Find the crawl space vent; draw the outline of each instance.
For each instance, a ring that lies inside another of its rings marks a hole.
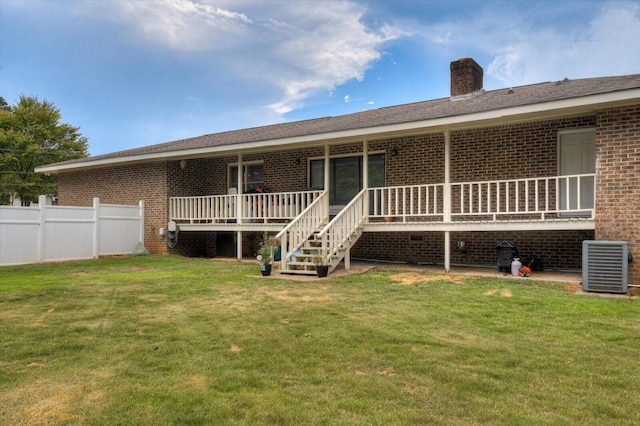
[[[582,264],[583,284],[583,290],[592,292],[623,293],[627,293],[628,267],[628,251],[627,242],[621,241],[602,241],[588,240],[583,242]]]

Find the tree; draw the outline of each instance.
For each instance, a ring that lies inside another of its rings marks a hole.
[[[57,196],[57,177],[35,174],[34,170],[37,166],[85,157],[88,153],[88,139],[79,133],[79,128],[65,123],[60,123],[61,117],[60,111],[49,101],[22,95],[15,106],[8,106],[2,97],[0,100],[0,204],[6,204],[12,196],[19,198],[24,206],[36,201],[39,195]]]
[[[0,110],[9,111],[11,111],[11,107],[9,106],[4,98],[0,96]]]

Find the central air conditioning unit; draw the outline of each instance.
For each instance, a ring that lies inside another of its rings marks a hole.
[[[629,256],[627,242],[621,241],[607,241],[585,240],[583,244],[582,262],[583,288],[586,291],[595,292],[618,293],[626,293],[628,286],[628,266]]]

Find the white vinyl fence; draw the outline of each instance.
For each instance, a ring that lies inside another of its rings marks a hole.
[[[100,204],[98,197],[93,199],[93,207],[47,206],[45,197],[41,195],[38,206],[30,207],[8,207],[0,206],[0,266],[9,265],[96,258],[101,255],[132,254],[138,242],[144,243],[144,201],[135,206]]]

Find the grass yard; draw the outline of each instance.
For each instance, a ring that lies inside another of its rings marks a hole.
[[[379,269],[365,274],[303,282],[260,277],[257,263],[159,256],[150,256],[0,268],[0,425],[67,424],[108,425],[273,424],[462,424],[523,424],[640,425],[640,300],[574,295],[559,283],[439,275],[420,270]]]

